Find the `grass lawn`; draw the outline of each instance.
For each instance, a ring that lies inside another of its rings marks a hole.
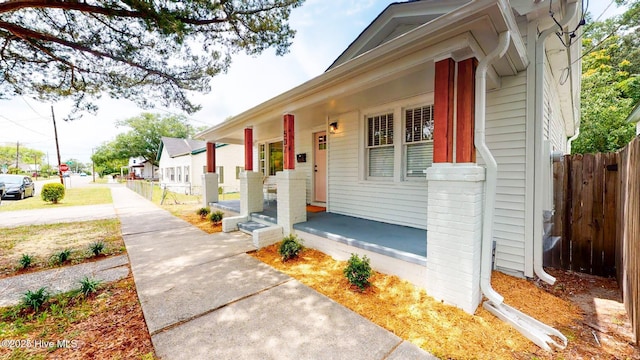
[[[138,299],[133,278],[129,277],[115,282],[99,286],[98,291],[85,297],[79,290],[51,297],[37,312],[22,305],[4,308],[0,308],[0,339],[4,341],[0,349],[0,359],[43,359],[47,358],[66,359],[155,359],[154,352]]]
[[[121,234],[120,223],[118,219],[101,220],[67,223],[23,226],[14,228],[3,228],[0,240],[0,278],[15,274],[18,271],[25,271],[19,269],[19,261],[25,253],[32,258],[31,266],[27,270],[38,270],[59,265],[52,256],[66,249],[72,251],[66,264],[80,263],[94,257],[89,248],[92,243],[103,242],[105,246],[101,256],[117,255],[125,252],[124,242]]]
[[[57,204],[53,204],[42,200],[39,195],[21,200],[3,200],[0,206],[0,211],[30,210],[35,209],[44,209],[58,207],[90,205],[105,204],[112,203],[111,191],[109,187],[96,187],[76,188],[66,189],[64,198]]]

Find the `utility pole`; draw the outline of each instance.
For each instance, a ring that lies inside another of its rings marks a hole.
[[[61,160],[59,147],[57,130],[53,106],[51,104],[51,110],[54,129],[54,133],[56,145],[57,154],[58,166],[58,172],[61,184],[64,185],[64,181],[62,172],[60,168],[61,168]]]
[[[92,171],[93,183],[95,183],[95,163],[93,157],[95,150],[95,148],[92,148],[92,159],[91,157],[92,163]]]

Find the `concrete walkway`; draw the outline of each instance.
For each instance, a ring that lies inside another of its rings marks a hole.
[[[248,236],[241,233],[223,234],[207,234],[150,203],[125,187],[113,187],[112,192],[115,208],[120,219],[139,298],[157,355],[162,359],[349,359],[436,359],[427,353],[304,285],[249,256],[246,252],[254,249]]]
[[[0,280],[0,307],[16,305],[20,302],[23,296],[28,290],[33,291],[37,290],[42,287],[46,287],[48,292],[52,294],[56,294],[66,292],[80,288],[79,283],[85,276],[105,282],[112,282],[126,277],[129,273],[128,260],[126,255],[120,255],[102,260],[75,265],[45,270],[8,277]]]

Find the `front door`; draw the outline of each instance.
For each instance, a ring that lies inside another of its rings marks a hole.
[[[326,185],[327,180],[326,163],[327,135],[326,131],[314,133],[314,199],[318,202],[326,202]]]

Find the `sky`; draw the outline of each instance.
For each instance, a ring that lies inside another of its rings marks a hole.
[[[229,71],[212,79],[212,91],[207,94],[197,94],[191,97],[194,102],[202,105],[202,111],[186,116],[194,127],[215,125],[321,74],[376,17],[393,0],[363,0],[355,1],[333,0],[307,0],[302,6],[293,10],[290,19],[290,24],[297,32],[289,53],[284,56],[276,56],[271,49],[256,57],[239,54],[234,57]],[[152,112],[162,114],[181,114],[180,110],[168,108],[141,109],[128,100],[115,100],[104,98],[97,102],[99,109],[96,115],[86,114],[80,119],[68,122],[62,120],[71,112],[70,102],[42,103],[27,97],[15,97],[9,100],[0,100],[0,145],[15,146],[17,141],[22,146],[42,151],[47,155],[50,164],[57,163],[52,116],[52,105],[56,121],[61,157],[63,162],[73,158],[88,164],[93,149],[105,142],[113,140],[117,134],[128,131],[127,127],[116,127],[116,121],[134,117],[143,112]],[[600,20],[623,12],[613,4],[605,11],[611,0],[590,0],[589,10],[595,19],[604,13]]]

